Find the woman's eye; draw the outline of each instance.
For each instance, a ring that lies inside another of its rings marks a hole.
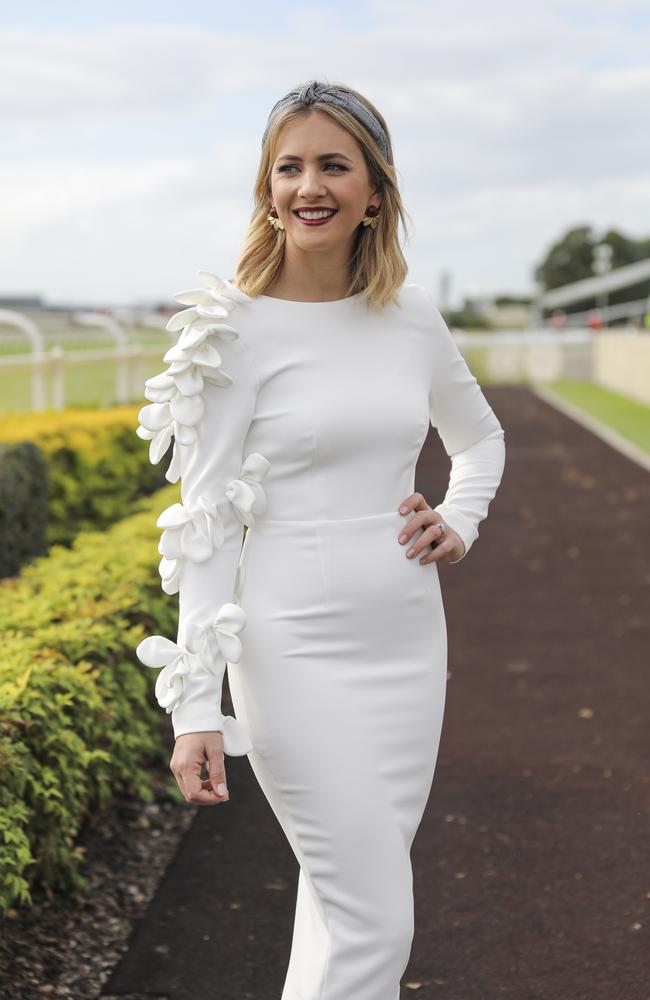
[[[288,164],[279,167],[277,172],[285,172],[293,169],[298,167],[294,164]],[[335,163],[328,163],[324,166],[328,167],[332,166],[344,171],[349,169],[341,164]]]

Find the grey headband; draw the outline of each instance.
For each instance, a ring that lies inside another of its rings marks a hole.
[[[388,144],[385,131],[372,113],[355,96],[328,84],[315,80],[302,87],[291,91],[278,101],[273,107],[269,115],[262,140],[263,146],[273,119],[279,110],[299,102],[309,106],[317,101],[328,103],[346,110],[358,120],[371,135],[379,147],[385,159],[388,160]]]

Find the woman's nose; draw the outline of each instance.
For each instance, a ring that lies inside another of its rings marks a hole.
[[[316,170],[314,171],[305,170],[303,173],[300,188],[300,192],[318,193],[322,193],[326,191],[326,187],[319,178]]]

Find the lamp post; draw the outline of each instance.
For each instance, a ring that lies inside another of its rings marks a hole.
[[[611,268],[611,259],[613,252],[613,248],[607,243],[603,242],[593,247],[592,256],[592,268],[594,272],[599,275],[603,275],[610,272]],[[606,289],[598,293],[597,298],[597,306],[603,313],[603,324],[606,328],[607,324],[604,312],[608,304],[608,293]]]

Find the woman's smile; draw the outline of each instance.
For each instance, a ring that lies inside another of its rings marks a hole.
[[[318,210],[295,210],[294,214],[304,225],[311,226],[323,225],[336,215],[337,210],[331,209],[320,209]]]

